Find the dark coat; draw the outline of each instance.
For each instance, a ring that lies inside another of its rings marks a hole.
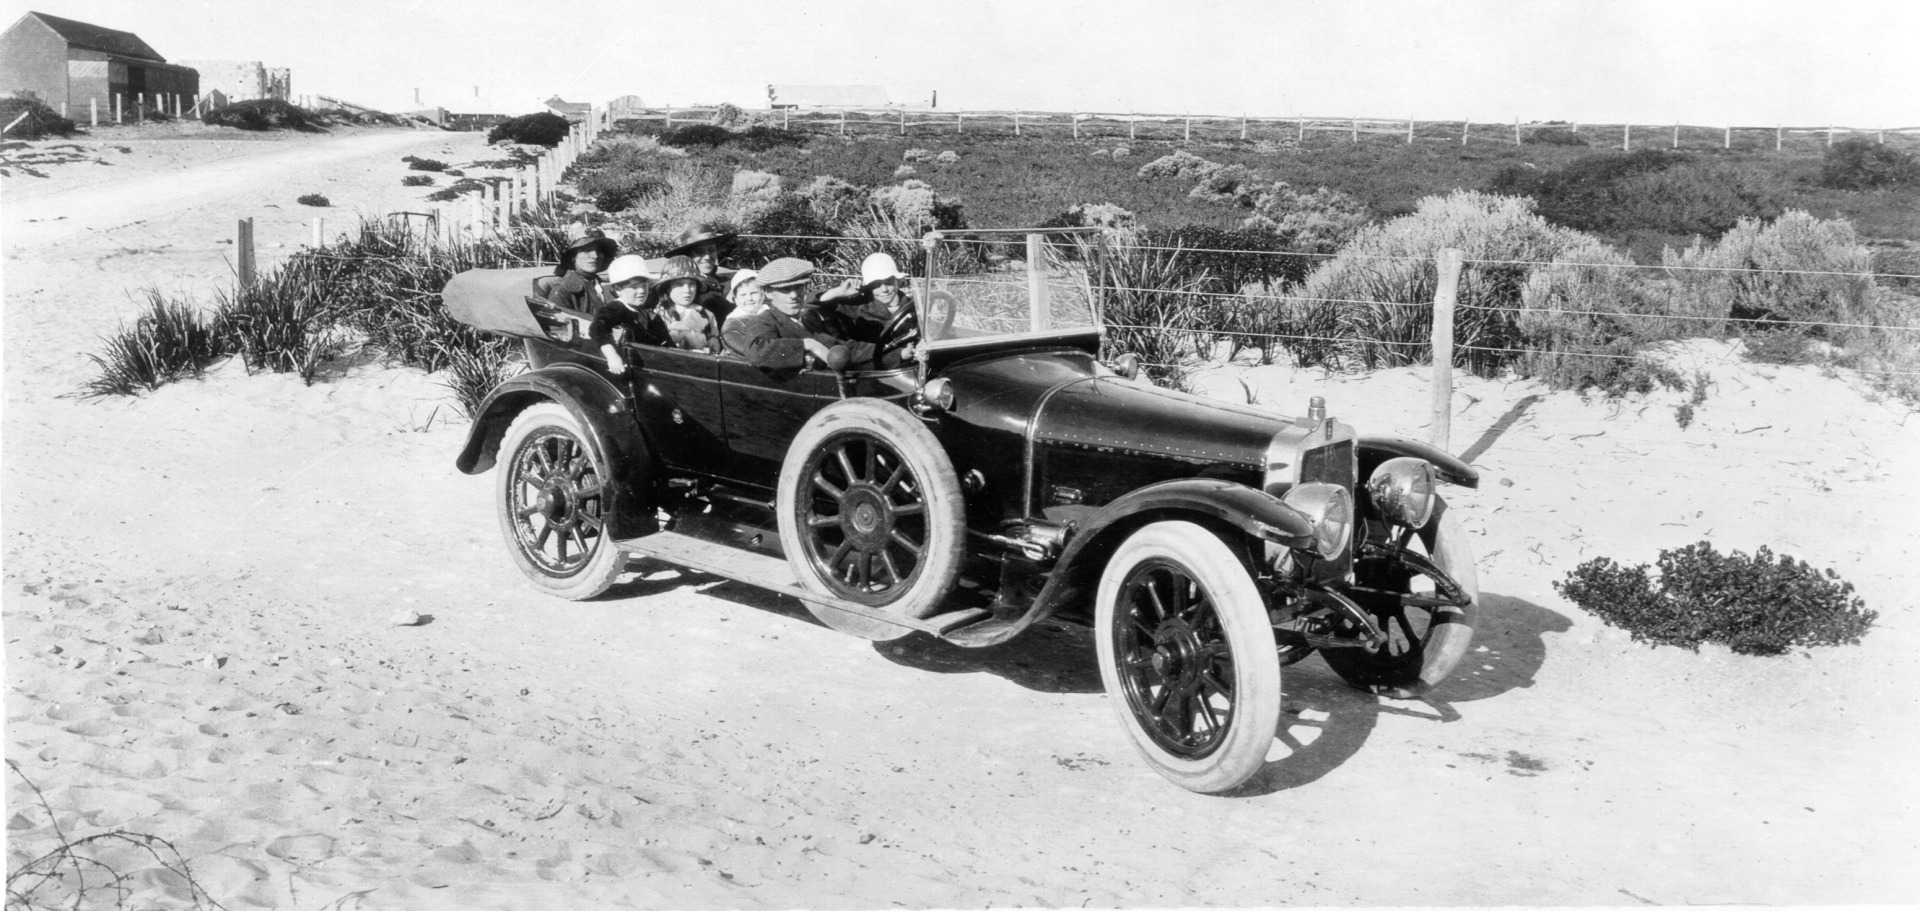
[[[597,313],[611,298],[606,292],[600,275],[569,269],[547,293],[548,301],[553,304],[584,313]]]
[[[769,307],[759,313],[727,321],[722,339],[728,349],[740,355],[756,366],[768,370],[796,370],[806,367],[807,357],[803,340],[811,338],[830,348],[837,345],[845,344],[850,365],[862,365],[871,360],[874,352],[873,345],[861,342],[845,343],[834,333],[810,329],[805,320],[797,320],[780,312],[775,308]]]
[[[624,341],[629,344],[649,346],[667,346],[672,344],[671,335],[665,323],[653,308],[633,309],[616,300],[599,307],[589,327],[589,340],[597,347],[615,343],[614,330],[624,330]]]

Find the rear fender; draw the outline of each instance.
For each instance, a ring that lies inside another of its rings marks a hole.
[[[1146,486],[1115,500],[1082,524],[1063,552],[1028,614],[1033,620],[1042,619],[1093,591],[1109,556],[1129,534],[1152,521],[1181,518],[1222,530],[1236,530],[1244,535],[1250,557],[1258,556],[1257,542],[1265,541],[1292,548],[1312,548],[1315,540],[1313,525],[1304,515],[1266,492],[1230,481],[1211,479],[1179,479]]]
[[[507,379],[482,401],[465,446],[456,460],[456,467],[465,474],[480,474],[495,466],[503,436],[521,411],[545,400],[561,404],[588,430],[586,442],[597,464],[607,467],[612,494],[613,535],[617,538],[631,537],[653,528],[653,515],[636,515],[653,501],[646,486],[652,483],[651,449],[638,423],[628,398],[598,373],[578,365],[557,364]],[[643,508],[627,508],[630,503]]]
[[[1358,441],[1359,483],[1363,486],[1378,465],[1390,459],[1398,457],[1410,457],[1422,459],[1432,465],[1442,480],[1465,488],[1476,489],[1479,485],[1479,476],[1476,470],[1460,459],[1430,444],[1401,438],[1362,436]]]

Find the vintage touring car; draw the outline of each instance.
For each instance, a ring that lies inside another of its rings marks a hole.
[[[1281,668],[1316,651],[1350,684],[1390,697],[1417,697],[1452,671],[1472,640],[1478,584],[1469,547],[1438,486],[1477,486],[1474,469],[1419,441],[1360,435],[1314,399],[1301,417],[1159,388],[1141,380],[1131,357],[1102,363],[1103,329],[1073,231],[952,231],[928,236],[927,275],[914,281],[917,304],[889,325],[884,345],[918,354],[900,369],[762,371],[738,356],[665,348],[629,348],[629,372],[616,376],[584,337],[585,315],[550,306],[534,291],[543,269],[479,270],[455,276],[444,293],[451,314],[472,326],[523,339],[529,370],[504,382],[484,401],[456,465],[468,474],[495,470],[498,517],[511,557],[536,587],[572,600],[602,594],[637,556],[752,583],[800,599],[823,625],[878,641],[919,632],[972,648],[1002,643],[1044,622],[1090,627],[1107,695],[1135,748],[1163,777],[1208,794],[1238,787],[1262,767],[1281,714]],[[987,243],[1015,251],[997,260],[957,253],[946,245]]]

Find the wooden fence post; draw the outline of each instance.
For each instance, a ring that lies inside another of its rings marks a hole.
[[[790,129],[789,124],[789,114],[792,108],[781,108],[782,118],[782,129],[786,130]]]
[[[117,125],[123,123],[123,95],[119,94],[113,95],[114,111],[114,120]]]
[[[1777,125],[1776,132],[1776,152],[1782,151],[1783,133],[1784,130],[1783,125]]]
[[[1630,124],[1623,124],[1623,141],[1622,150],[1627,152],[1630,148]]]
[[[665,119],[663,131],[668,131],[672,130],[673,111],[670,105],[665,108]]]
[[[60,105],[60,117],[63,119],[69,119],[68,102],[62,101]]]
[[[1191,135],[1192,119],[1190,115],[1187,115],[1185,119],[1185,129],[1183,142],[1191,143]]]
[[[964,113],[956,112],[956,133],[963,133],[964,129]]]
[[[1463,148],[1467,143],[1470,130],[1470,119],[1464,121],[1461,142]]]
[[[1077,112],[1072,115],[1072,124],[1073,138],[1077,140],[1079,137],[1079,130],[1080,116]]]
[[[1137,113],[1130,113],[1129,118],[1129,137],[1130,141],[1134,140],[1136,135],[1137,121]]]
[[[1516,116],[1514,124],[1514,133],[1516,146],[1523,145],[1520,124],[1520,120]]]
[[[1044,250],[1043,235],[1036,233],[1026,235],[1029,292],[1030,326],[1032,331],[1041,332],[1051,328],[1049,305],[1046,295],[1045,274],[1043,270]]]
[[[1414,139],[1414,130],[1415,122],[1413,119],[1409,119],[1407,129],[1407,136],[1406,141],[1409,145],[1413,143]]]
[[[839,131],[842,136],[846,135],[847,129],[847,120],[846,111],[844,108],[840,111],[839,126]]]
[[[91,126],[97,127],[99,123],[98,110],[98,99],[95,97],[89,99],[90,116]]]
[[[1830,148],[1834,142],[1835,128],[1830,124],[1830,126],[1827,132],[1827,140],[1826,145]]]
[[[1454,316],[1463,257],[1461,249],[1448,247],[1437,252],[1437,263],[1439,271],[1432,322],[1432,430],[1430,443],[1443,450],[1448,450],[1450,444],[1453,338]]]
[[[1301,144],[1304,140],[1304,136],[1306,131],[1304,118],[1297,119],[1297,131],[1296,142]]]
[[[1351,123],[1351,140],[1353,143],[1357,143],[1359,134],[1358,127],[1358,122],[1355,118]]]
[[[1679,146],[1680,125],[1677,121],[1674,127],[1671,148],[1677,150]]]
[[[236,243],[238,278],[242,289],[250,288],[255,282],[255,255],[253,231],[253,219],[249,217],[238,220]]]
[[[903,107],[899,113],[899,135],[906,136],[906,123],[905,110]]]
[[[1579,126],[1578,122],[1573,122],[1571,125],[1571,132],[1577,134],[1579,131]]]
[[[1243,114],[1240,134],[1240,138],[1244,143],[1248,138],[1248,120],[1247,115]]]
[[[1731,145],[1731,128],[1729,125],[1725,130],[1723,142],[1723,148],[1730,149]]]
[[[324,218],[320,216],[316,216],[313,221],[312,242],[312,248],[316,250],[324,249],[325,244],[324,241],[325,234],[324,223]]]

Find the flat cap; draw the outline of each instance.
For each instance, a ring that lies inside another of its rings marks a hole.
[[[783,257],[772,261],[759,270],[759,278],[764,287],[774,288],[790,286],[804,283],[812,277],[815,267],[808,261],[793,257]]]

